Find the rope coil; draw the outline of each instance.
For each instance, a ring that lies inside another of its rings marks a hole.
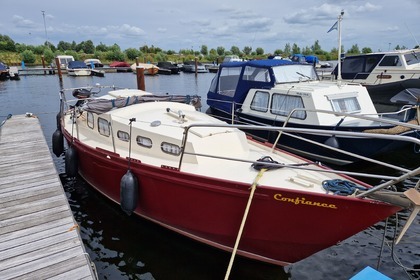
[[[365,187],[360,186],[350,181],[339,179],[335,179],[331,180],[324,180],[322,183],[323,188],[326,190],[327,194],[330,192],[334,193],[335,195],[348,196],[353,194],[358,190],[367,190],[367,188]]]

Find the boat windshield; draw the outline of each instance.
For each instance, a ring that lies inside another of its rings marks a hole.
[[[302,82],[301,81],[317,80],[317,75],[312,65],[294,64],[290,65],[285,65],[273,67],[273,72],[277,83]]]
[[[408,54],[406,54],[404,55],[407,65],[417,64],[420,63],[420,52],[417,51],[417,52],[413,50],[413,51]]]

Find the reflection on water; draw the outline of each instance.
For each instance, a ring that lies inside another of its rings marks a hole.
[[[94,190],[80,178],[70,179],[65,176],[63,157],[57,159],[53,156],[75,218],[80,225],[81,233],[86,249],[97,268],[100,279],[223,279],[230,259],[229,254],[191,240],[138,217],[126,216],[117,205],[109,201]],[[381,251],[382,238],[386,222],[382,222],[334,246],[286,268],[277,267],[237,257],[234,264],[230,279],[348,279],[367,266],[376,268]],[[57,76],[22,76],[20,81],[8,81],[0,82],[0,122],[10,113],[15,115],[30,112],[39,117],[48,144],[51,148],[51,136],[56,128],[55,117],[58,111],[60,85]],[[187,94],[201,96],[205,106],[205,97],[212,78],[215,75],[210,73],[197,75],[182,73],[176,76],[146,76],[146,90],[156,93]],[[98,83],[102,85],[132,88],[136,87],[136,76],[131,73],[106,73],[105,77],[71,77],[63,76],[63,88],[69,88],[92,85]],[[420,269],[420,220],[416,219],[405,237],[395,249],[405,266]],[[420,279],[420,274],[416,273],[407,274],[391,259],[391,249],[386,244],[383,249],[379,268],[382,273],[394,279]],[[418,156],[411,159],[402,156],[401,161],[406,164],[418,165]],[[394,233],[389,228],[386,232],[386,242],[392,240]],[[415,181],[406,181],[405,185],[413,185]],[[359,165],[362,169],[372,167]],[[379,173],[386,173],[386,170],[380,169]],[[389,223],[395,223],[395,217]]]

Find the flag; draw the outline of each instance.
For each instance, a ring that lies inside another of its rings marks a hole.
[[[336,31],[338,28],[338,21],[336,21],[336,23],[326,32],[328,33],[335,29]]]

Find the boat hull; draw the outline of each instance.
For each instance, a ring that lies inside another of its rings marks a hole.
[[[382,220],[401,209],[398,207],[375,201],[322,194],[311,194],[306,192],[275,188],[257,187],[239,246],[238,254],[253,259],[278,265],[285,265],[296,262],[349,237],[375,223]],[[245,184],[181,172],[175,167],[158,167],[146,165],[137,160],[131,160],[130,168],[138,181],[138,201],[134,213],[183,235],[212,246],[228,251],[232,250],[240,225],[248,199],[252,182]],[[69,133],[64,130],[64,134],[68,142],[72,142],[77,151],[79,173],[91,186],[116,203],[120,203],[120,180],[127,171],[128,160],[112,152],[87,146],[76,139],[72,141]]]

